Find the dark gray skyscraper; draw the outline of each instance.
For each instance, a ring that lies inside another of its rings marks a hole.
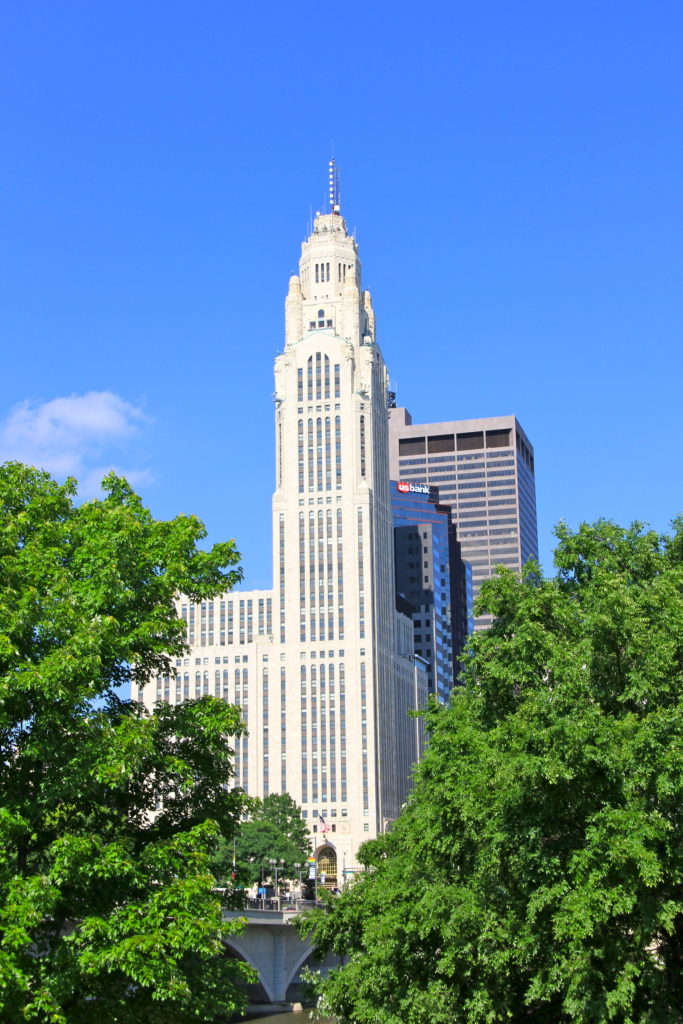
[[[514,416],[413,425],[411,415],[403,408],[390,408],[390,470],[392,479],[438,486],[441,501],[451,506],[463,558],[471,565],[474,597],[478,595],[482,581],[491,576],[498,564],[519,570],[528,559],[538,557],[534,464],[533,447]],[[475,617],[475,630],[490,624],[490,616]]]

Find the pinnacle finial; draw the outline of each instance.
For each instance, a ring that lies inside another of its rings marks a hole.
[[[329,163],[329,197],[331,212],[336,214],[340,214],[340,198],[339,175],[339,169],[333,156]]]

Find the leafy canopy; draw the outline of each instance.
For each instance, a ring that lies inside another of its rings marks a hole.
[[[658,1024],[683,1018],[683,519],[677,519],[671,536],[660,537],[637,524],[626,530],[603,520],[573,532],[563,525],[557,529],[556,577],[545,581],[532,566],[521,581],[504,569],[483,588],[478,611],[496,616],[491,628],[474,636],[463,682],[446,711],[433,706],[426,713],[431,739],[407,807],[391,833],[365,845],[362,855],[369,872],[323,916],[308,920],[320,948],[348,956],[348,963],[322,985],[323,1006],[343,1020],[366,1024],[498,1024],[502,1022]]]
[[[244,796],[225,787],[233,770],[227,738],[242,730],[237,710],[209,697],[175,706],[160,705],[153,714],[121,695],[121,686],[144,685],[151,676],[169,671],[169,658],[185,652],[184,630],[173,603],[179,590],[198,601],[229,588],[241,575],[232,541],[202,552],[196,545],[206,534],[197,518],[182,516],[170,522],[155,521],[123,479],[108,477],[103,500],[75,505],[75,481],[59,486],[44,473],[12,462],[0,467],[0,958],[0,1017],[4,1024],[27,1021],[72,1024],[100,1019],[114,1022],[211,1020],[241,1005],[234,981],[249,971],[224,957],[221,937],[227,930],[208,866],[219,835],[231,836],[242,812]]]
[[[297,863],[303,866],[310,851],[310,844],[307,827],[301,816],[301,810],[289,794],[270,794],[262,800],[255,798],[252,803],[250,820],[242,824],[235,843],[222,843],[214,863],[214,872],[222,884],[229,884],[233,869],[233,854],[235,858],[237,883],[241,885],[251,885],[274,874],[269,859],[278,860],[278,874],[280,879],[298,877]]]

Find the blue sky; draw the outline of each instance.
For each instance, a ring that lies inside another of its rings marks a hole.
[[[400,400],[419,421],[515,413],[535,446],[541,558],[549,566],[553,523],[609,517],[624,523],[641,518],[661,530],[682,507],[681,480],[683,73],[680,55],[683,9],[679,2],[465,3],[232,4],[220,2],[15,3],[0,7],[0,200],[3,227],[0,238],[0,458],[22,458],[80,478],[87,495],[110,465],[126,472],[158,517],[193,511],[205,521],[211,541],[234,537],[243,555],[247,587],[270,586],[270,502],[273,484],[272,363],[283,342],[283,300],[310,214],[323,203],[331,147],[342,169],[342,210],[360,243],[365,285],[374,294],[379,340]]]

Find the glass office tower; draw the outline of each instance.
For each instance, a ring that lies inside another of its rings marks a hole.
[[[442,701],[446,701],[456,680],[458,669],[457,661],[471,622],[471,590],[469,568],[462,562],[449,507],[439,503],[439,489],[398,480],[390,485],[394,531],[396,592],[410,604],[414,628],[415,653],[423,658],[427,664],[429,690]]]

